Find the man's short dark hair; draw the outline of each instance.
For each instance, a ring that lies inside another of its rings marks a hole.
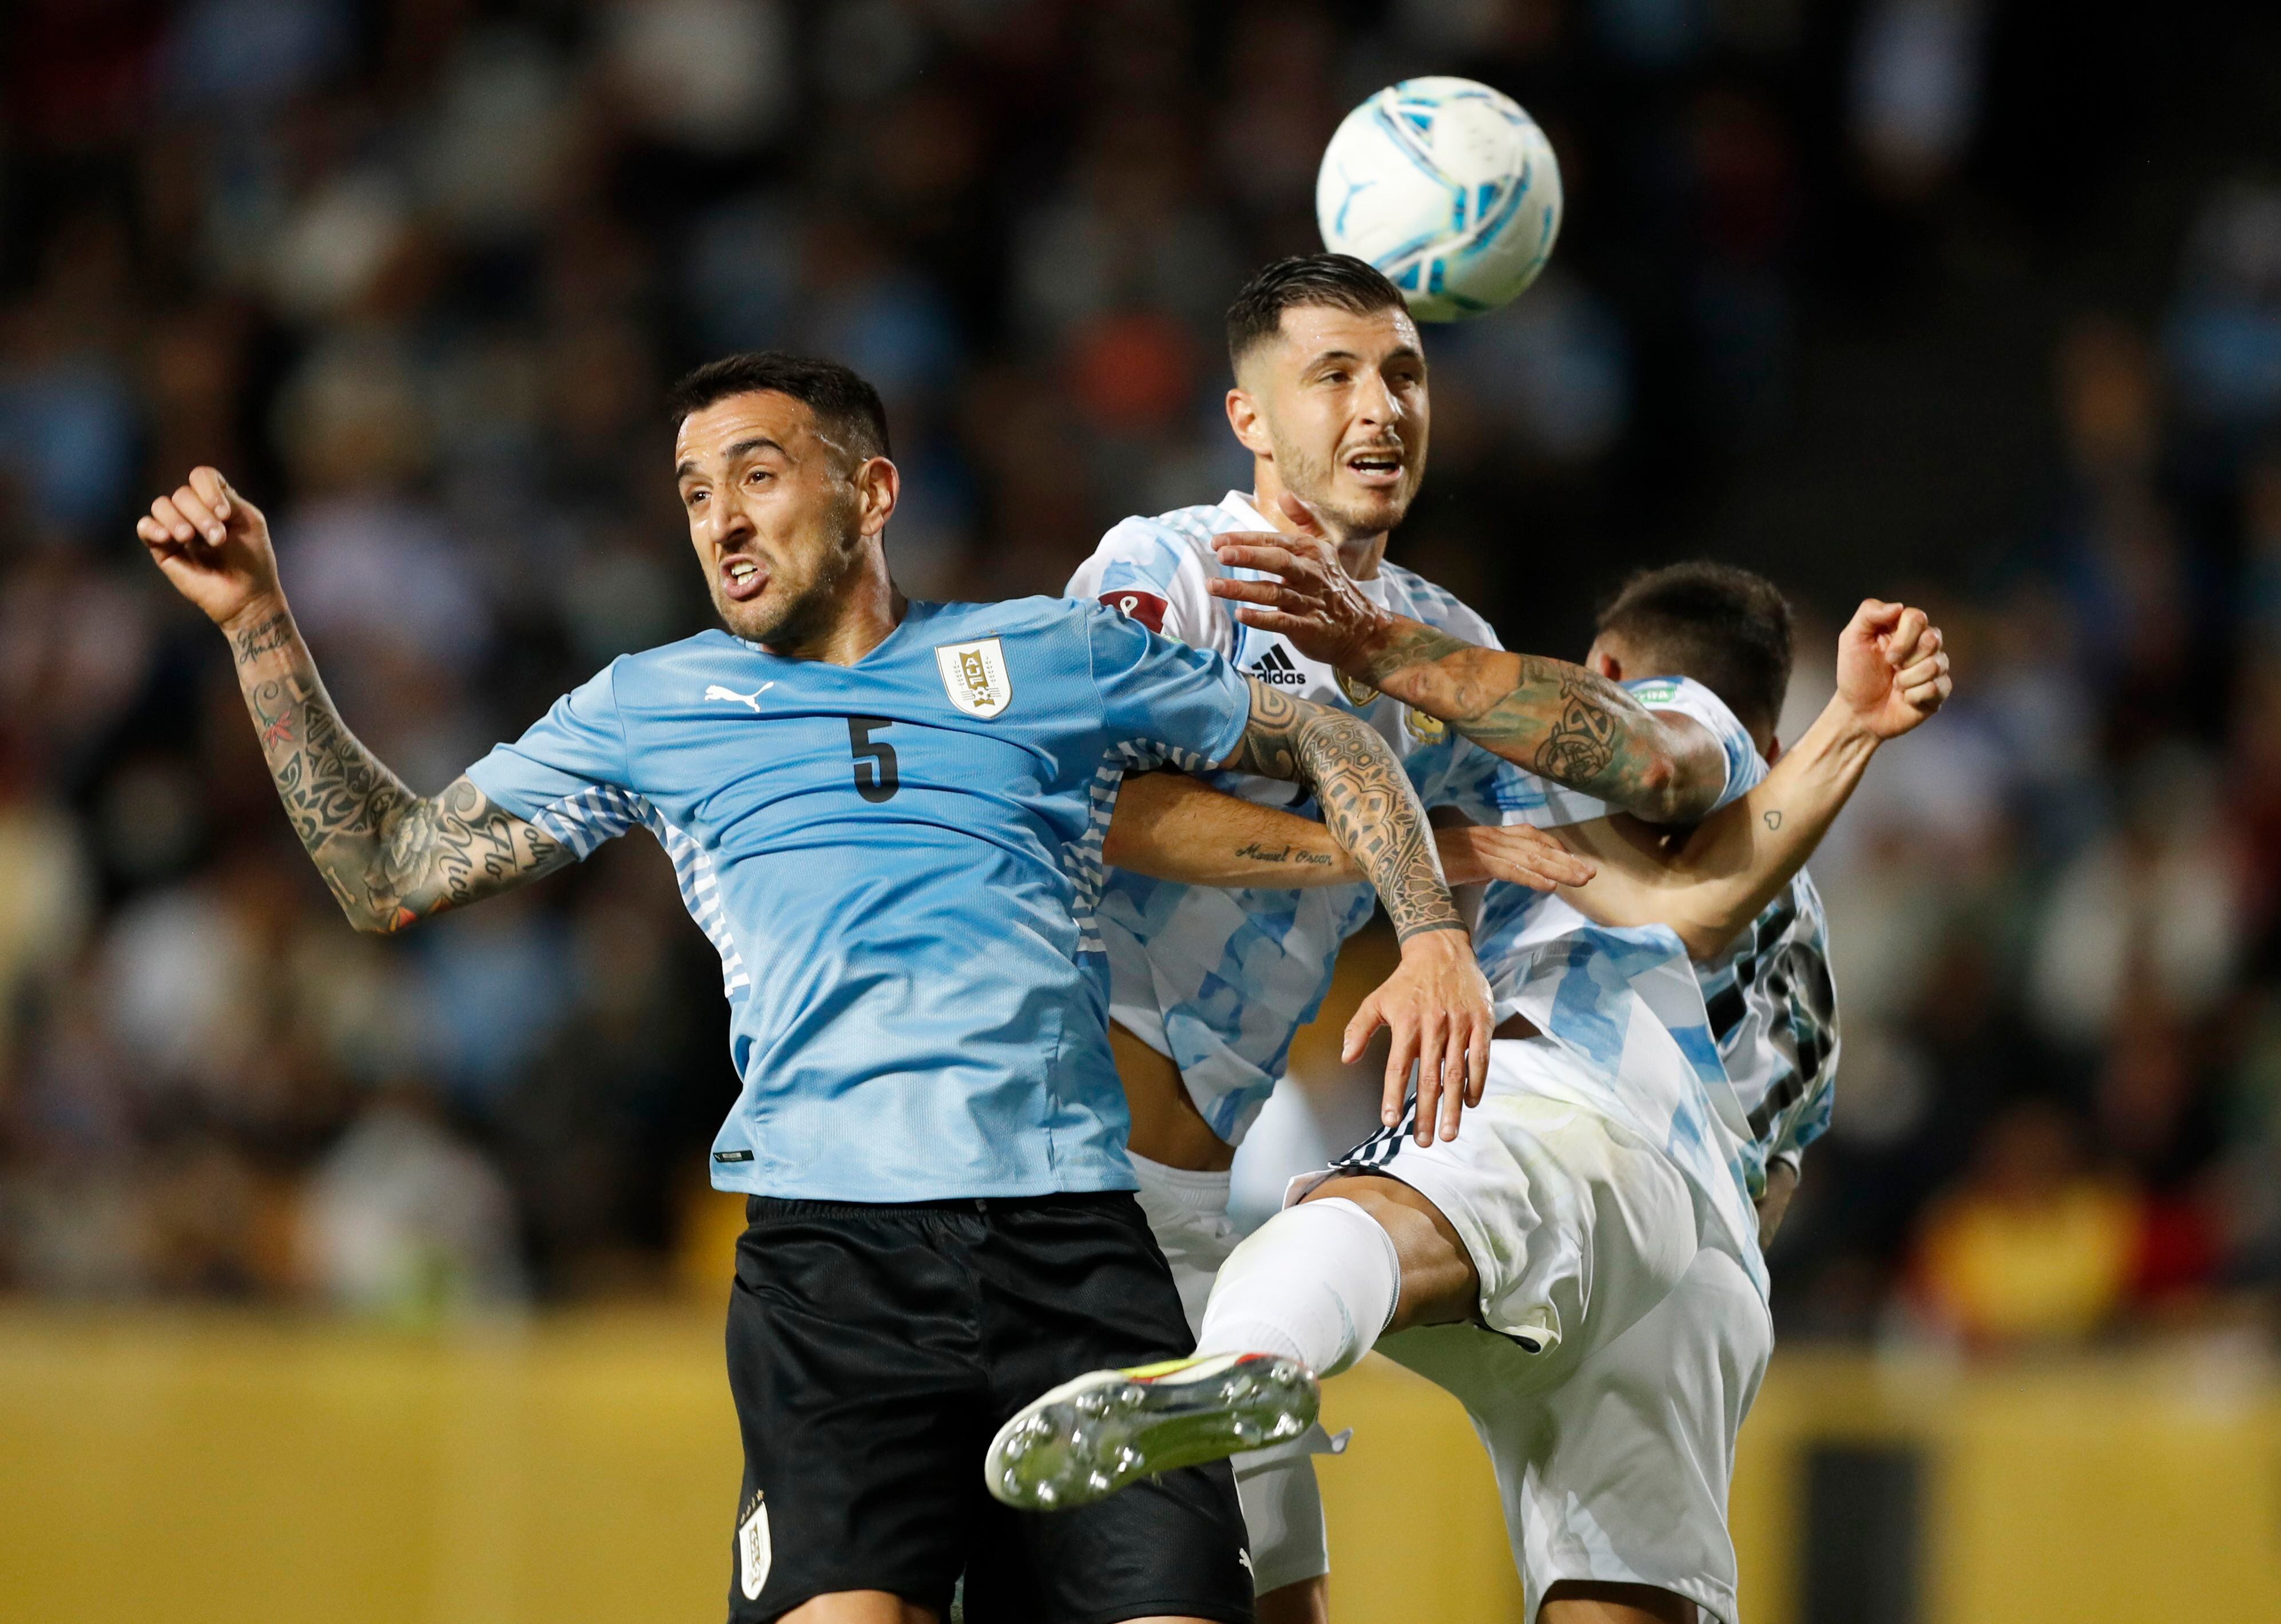
[[[1326,252],[1278,259],[1256,273],[1239,292],[1226,316],[1226,333],[1231,366],[1240,366],[1243,357],[1260,343],[1280,334],[1283,311],[1295,306],[1325,305],[1362,315],[1404,305],[1403,297],[1392,282],[1368,262],[1349,255]]]
[[[857,460],[892,455],[885,412],[878,391],[853,369],[835,362],[771,350],[731,355],[700,366],[672,385],[668,402],[675,425],[723,399],[748,392],[775,391],[807,404],[824,437],[845,448]]]
[[[1712,690],[1752,732],[1772,732],[1785,701],[1793,661],[1792,610],[1774,583],[1745,568],[1698,560],[1637,573],[1629,579],[1597,617],[1597,631],[1621,638],[1633,658],[1651,667],[1633,676],[1687,676]]]

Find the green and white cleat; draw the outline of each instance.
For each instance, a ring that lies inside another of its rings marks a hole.
[[[986,1484],[995,1499],[1019,1510],[1066,1510],[1099,1501],[1143,1476],[1209,1462],[1297,1438],[1313,1424],[1320,1404],[1318,1381],[1301,1362],[1290,1358],[1257,1353],[1193,1357],[1132,1369],[1094,1371],[1052,1389],[1018,1411],[998,1431],[985,1457]]]

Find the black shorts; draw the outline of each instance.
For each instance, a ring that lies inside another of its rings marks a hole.
[[[749,1197],[728,1323],[729,1372],[746,1458],[732,1558],[731,1617],[739,1624],[761,1624],[823,1592],[885,1590],[947,1617],[955,1583],[963,1572],[968,1624],[1101,1624],[1156,1613],[1249,1623],[1253,1597],[1241,1515],[1227,1464],[1171,1472],[1086,1508],[1055,1513],[1016,1512],[988,1497],[982,1472],[986,1444],[1009,1414],[1048,1388],[1094,1368],[1127,1366],[1188,1354],[1193,1345],[1171,1278],[1133,1196],[1118,1193],[878,1206]]]

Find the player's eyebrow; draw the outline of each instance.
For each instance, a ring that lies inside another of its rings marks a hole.
[[[737,442],[729,446],[724,454],[726,460],[733,461],[761,450],[773,450],[788,456],[781,444],[769,437],[756,437]],[[701,472],[695,459],[684,458],[676,466],[675,476],[677,481],[692,476]]]
[[[1362,363],[1367,359],[1358,352],[1342,349],[1333,349],[1320,352],[1310,360],[1305,370],[1311,372],[1332,362]],[[1400,360],[1423,360],[1422,352],[1414,346],[1404,344],[1388,352],[1377,363],[1381,367]]]

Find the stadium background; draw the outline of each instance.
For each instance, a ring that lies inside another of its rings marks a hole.
[[[883,386],[909,487],[890,556],[915,594],[1050,592],[1114,518],[1212,498],[1246,477],[1220,419],[1219,311],[1250,267],[1311,246],[1314,160],[1346,106],[1405,73],[1465,72],[1519,96],[1560,151],[1569,215],[1551,270],[1516,306],[1471,327],[1434,330],[1433,477],[1394,554],[1484,607],[1512,646],[1576,654],[1595,600],[1633,567],[1708,553],[1772,572],[1810,615],[1793,713],[1819,704],[1833,627],[1866,592],[1927,602],[1951,631],[1960,695],[1937,724],[1890,753],[1813,868],[1829,902],[1846,1040],[1837,1111],[1772,1258],[1783,1345],[1736,1492],[1753,1616],[1821,1623],[2152,1616],[2176,1579],[2216,1619],[2281,1612],[2281,1388],[2271,1372],[2281,1218],[2281,28],[2268,9],[2183,0],[2147,19],[2112,0],[1419,0],[1312,5],[1127,0],[19,0],[0,20],[0,1607],[14,1616],[363,1617],[710,1617],[733,1481],[714,1342],[728,1208],[704,1190],[701,1149],[731,1094],[715,966],[646,843],[398,942],[360,940],[341,923],[279,816],[216,638],[143,561],[131,515],[196,461],[217,462],[271,513],[298,615],[353,727],[429,791],[611,655],[700,625],[656,402],[675,371],[719,350],[776,343],[847,359]],[[1413,1465],[1386,1442],[1328,1467],[1348,1618],[1510,1614],[1468,1440],[1421,1396],[1366,1373],[1333,1402],[1424,1432]],[[1368,1125],[1358,1079],[1314,1041],[1243,1176],[1256,1211],[1288,1162]],[[1434,1495],[1463,1502],[1475,1560],[1433,1609],[1403,1532]]]

